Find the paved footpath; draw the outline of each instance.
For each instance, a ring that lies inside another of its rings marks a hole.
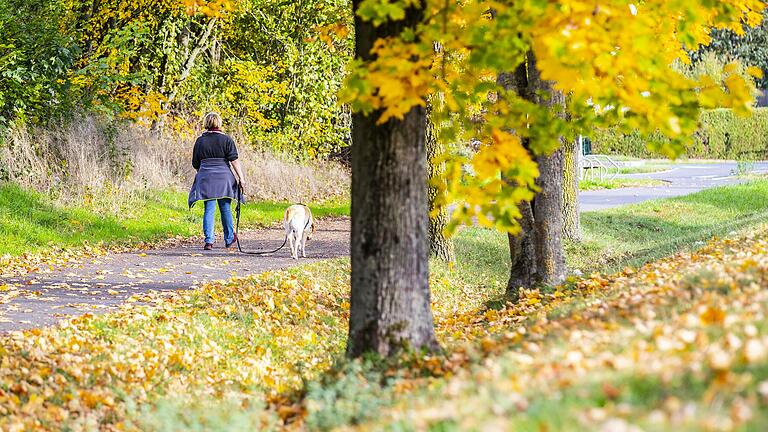
[[[112,254],[57,268],[45,273],[38,272],[0,281],[0,285],[8,285],[0,293],[0,334],[15,330],[53,324],[66,317],[88,313],[103,313],[115,308],[133,295],[153,290],[160,291],[191,288],[207,281],[228,279],[233,276],[245,276],[269,270],[281,269],[319,260],[349,255],[349,219],[320,219],[317,232],[307,244],[307,259],[291,259],[288,246],[271,256],[251,256],[238,253],[235,248],[228,250],[220,244],[212,251],[203,251],[200,244],[188,244],[175,247],[131,253]],[[281,227],[243,233],[241,243],[245,250],[270,250],[280,246],[285,236]]]

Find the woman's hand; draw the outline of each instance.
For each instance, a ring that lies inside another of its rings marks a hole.
[[[245,196],[247,195],[247,186],[245,182],[241,179],[240,181],[239,179],[239,186],[244,197]]]
[[[239,160],[231,161],[231,164],[240,188],[241,188],[243,195],[246,195],[247,193],[246,183],[244,179],[243,170]]]

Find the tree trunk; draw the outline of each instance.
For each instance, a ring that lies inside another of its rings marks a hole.
[[[533,206],[531,202],[523,202],[519,205],[522,216],[519,222],[522,230],[516,235],[510,234],[508,236],[511,263],[510,274],[507,285],[506,292],[507,298],[511,301],[516,303],[519,298],[519,292],[520,288],[532,286],[536,282],[537,265],[535,241]]]
[[[510,269],[510,276],[508,280],[506,291],[508,299],[514,302],[518,301],[520,288],[533,286],[536,282],[537,267],[534,207],[534,202],[521,202],[520,207],[522,217],[519,222],[521,229],[518,234],[508,234],[511,264]],[[514,91],[523,98],[530,99],[526,62],[524,60],[512,73],[500,74],[498,82],[506,89]],[[523,137],[523,144],[526,149],[530,149],[528,139]]]
[[[565,280],[566,272],[565,259],[562,243],[563,217],[563,151],[562,146],[550,156],[544,155],[537,158],[540,174],[537,183],[541,190],[536,196],[534,210],[536,237],[537,269],[537,280],[539,284],[550,285],[559,284]],[[542,80],[537,67],[535,55],[529,51],[528,56],[528,80],[530,92],[537,104],[548,108],[561,118],[565,118],[565,95],[561,92],[554,90],[552,82]]]
[[[577,140],[567,140],[564,145],[564,155],[563,164],[564,168],[563,177],[563,238],[576,241],[581,241],[580,213],[579,204],[579,171],[578,162],[580,151]]]
[[[424,107],[415,107],[401,120],[392,119],[381,125],[375,124],[382,112],[374,112],[367,115],[359,113],[353,116],[352,172],[351,301],[347,355],[357,358],[368,351],[391,357],[403,348],[422,349],[437,349],[432,316],[428,276],[426,161],[425,140],[426,117]],[[377,27],[355,16],[356,57],[366,60],[371,59],[370,49],[377,38],[397,35],[407,27],[413,27],[422,20],[423,9],[415,7],[408,8],[404,20],[385,23]],[[356,11],[362,0],[355,0],[354,5]]]
[[[565,279],[566,274],[565,259],[562,244],[562,231],[563,227],[562,216],[563,192],[563,150],[561,147],[551,155],[538,157],[537,162],[541,173],[536,183],[541,189],[534,200],[537,269],[536,278],[538,284],[551,285],[562,283]]]
[[[436,135],[435,127],[429,115],[430,111],[429,107],[427,111],[426,138],[427,170],[428,174],[428,198],[429,220],[429,243],[430,255],[448,263],[452,263],[456,260],[453,240],[445,235],[445,229],[449,221],[449,215],[446,207],[437,203],[441,193],[441,189],[435,186],[434,182],[444,182],[442,176],[445,171],[445,162],[434,163],[433,159],[440,155],[442,149]]]
[[[540,189],[533,202],[521,204],[522,218],[520,222],[521,230],[517,235],[510,235],[509,240],[511,264],[510,275],[507,286],[507,295],[510,300],[517,301],[520,287],[528,287],[540,284],[549,285],[561,283],[565,279],[566,269],[562,241],[563,219],[563,152],[562,148],[550,155],[539,155],[536,159],[539,167],[540,175],[536,182]],[[536,59],[533,53],[529,52],[525,62],[518,66],[513,75],[504,75],[502,82],[508,89],[514,89],[521,97],[551,109],[558,115],[564,115],[565,98],[563,94],[554,90],[551,82],[542,81],[536,66]],[[530,148],[529,142],[525,140],[526,148]]]

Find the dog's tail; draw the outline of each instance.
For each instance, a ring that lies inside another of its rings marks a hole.
[[[290,222],[293,216],[293,209],[292,207],[288,207],[285,211],[283,220],[284,224],[285,234],[285,241],[287,242],[289,237],[291,234],[293,230],[293,228]]]

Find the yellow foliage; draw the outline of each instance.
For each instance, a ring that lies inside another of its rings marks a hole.
[[[344,103],[352,103],[362,98],[364,106],[363,111],[367,112],[380,110],[379,124],[385,123],[392,118],[400,119],[415,106],[425,106],[424,96],[429,93],[434,78],[429,70],[432,63],[431,52],[424,53],[422,46],[414,43],[401,43],[395,40],[381,39],[375,42],[371,52],[377,58],[364,70],[352,70],[352,74],[363,73],[368,89],[376,89],[372,93],[365,95],[350,85],[341,91],[340,101]]]
[[[442,140],[464,148],[470,142],[480,142],[480,153],[470,164],[474,170],[465,173],[457,166],[468,162],[453,153],[445,156],[455,164],[447,170],[451,193],[466,203],[454,215],[465,221],[474,217],[503,229],[515,230],[515,223],[507,219],[516,201],[528,196],[538,171],[531,168],[532,155],[488,155],[501,149],[516,151],[513,141],[498,135],[500,130],[514,131],[519,138],[533,137],[531,150],[537,155],[549,153],[559,146],[559,138],[571,139],[583,130],[621,120],[627,129],[637,129],[646,134],[659,131],[672,140],[660,150],[673,157],[681,152],[696,128],[699,109],[716,106],[731,107],[746,114],[754,98],[743,78],[726,71],[726,92],[714,88],[711,82],[687,78],[669,66],[675,59],[688,60],[682,48],[693,49],[710,42],[710,28],[726,27],[741,31],[743,25],[759,24],[765,4],[761,0],[691,1],[658,0],[635,2],[629,0],[536,2],[479,1],[447,2],[433,0],[422,3],[425,18],[418,27],[405,31],[403,36],[375,41],[372,60],[353,62],[341,98],[357,111],[378,116],[379,124],[400,119],[415,106],[423,106],[429,95],[441,95],[431,111]],[[578,121],[571,124],[562,121],[555,112],[537,107],[513,91],[506,91],[494,82],[500,74],[513,71],[532,51],[542,80],[551,81],[555,89],[569,95],[570,109]],[[370,0],[356,12],[363,18],[378,23],[384,11],[392,11],[393,2]],[[514,182],[501,182],[500,173],[514,176]],[[391,13],[390,19],[399,20],[400,11]],[[505,210],[493,210],[492,201]]]
[[[149,125],[154,121],[160,118],[166,111],[163,105],[166,100],[165,96],[157,92],[144,93],[139,87],[131,86],[120,91],[114,98],[123,104],[124,110],[121,115],[138,123]]]
[[[228,12],[235,10],[236,2],[232,0],[182,0],[182,3],[186,9],[187,14],[191,15],[200,14],[215,17],[219,17],[223,16]]]
[[[349,27],[342,22],[335,23],[323,26],[319,26],[314,29],[319,39],[326,43],[327,47],[332,51],[336,51],[336,48],[334,44],[337,40],[342,40],[348,37],[350,33]]]
[[[226,85],[221,90],[221,97],[237,108],[236,112],[218,109],[226,118],[246,118],[252,121],[259,129],[267,130],[278,125],[278,120],[263,116],[264,106],[275,105],[285,102],[290,92],[289,82],[275,78],[282,72],[283,65],[279,64],[263,66],[251,61],[227,61],[226,67],[227,73]]]

